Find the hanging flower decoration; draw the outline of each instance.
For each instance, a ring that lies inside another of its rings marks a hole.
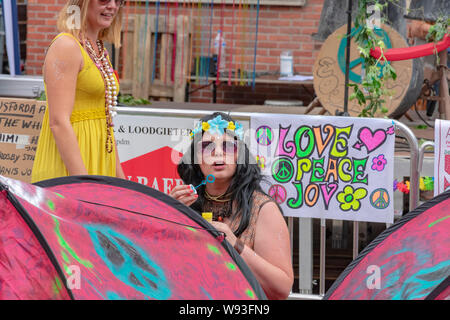
[[[427,191],[428,191],[434,190],[434,177],[423,177],[419,180],[423,181],[423,189],[421,186],[420,190]]]
[[[422,191],[430,191],[434,190],[434,177],[424,176],[426,177],[420,177],[419,182],[419,189]],[[394,191],[398,190],[403,193],[408,194],[410,193],[410,181],[406,180],[406,181],[399,182],[396,180],[394,180]]]
[[[371,165],[372,170],[380,171],[380,172],[384,170],[385,165],[387,164],[387,160],[385,158],[383,154],[382,154],[377,157],[374,157],[372,161],[372,167]]]
[[[397,187],[397,189],[401,192],[406,193],[404,194],[409,194],[410,190],[410,185],[409,181],[405,181],[407,182],[398,182]]]
[[[357,211],[361,208],[361,202],[359,201],[367,196],[367,192],[368,191],[363,188],[357,188],[356,190],[351,186],[346,186],[342,192],[338,193],[337,198],[337,200],[341,203],[340,206],[341,210],[345,211],[354,210],[352,211]]]
[[[394,179],[393,186],[393,191],[396,191],[398,188],[398,183],[400,183],[396,180],[398,179]]]
[[[419,183],[419,189],[421,190],[425,190],[425,183],[423,178],[420,178]]]

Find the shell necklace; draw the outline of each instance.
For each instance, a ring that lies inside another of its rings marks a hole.
[[[109,154],[113,151],[113,145],[114,145],[111,132],[113,125],[112,118],[117,115],[116,109],[117,103],[117,96],[118,94],[115,80],[114,71],[111,64],[108,59],[108,53],[104,48],[102,40],[97,40],[97,45],[99,54],[97,55],[90,42],[88,38],[85,41],[85,45],[90,56],[99,70],[101,74],[104,81],[105,87],[105,104],[106,126],[107,132],[106,145],[106,149]]]

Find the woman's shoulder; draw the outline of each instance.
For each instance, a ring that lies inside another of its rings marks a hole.
[[[52,41],[52,44],[57,42],[61,44],[64,44],[74,46],[78,46],[80,45],[80,41],[73,35],[69,33],[63,32],[61,32],[54,37]]]
[[[253,205],[255,209],[256,209],[258,213],[266,204],[271,203],[275,204],[276,206],[276,203],[274,199],[265,193],[261,191],[254,191],[253,196]]]
[[[58,52],[62,55],[67,55],[71,56],[80,54],[80,44],[77,39],[73,36],[67,33],[60,33],[53,39],[48,50],[49,51]]]
[[[45,63],[43,64],[48,65],[48,62],[59,63],[59,64],[63,63],[67,65],[79,66],[79,69],[81,69],[84,63],[84,58],[80,46],[81,46],[74,36],[66,33],[61,33],[55,37],[49,47],[46,53]]]
[[[61,72],[81,71],[84,65],[84,59],[82,51],[80,49],[80,45],[73,35],[62,33],[55,37],[47,50],[43,67],[43,73],[45,76],[46,72],[55,72],[54,68],[56,68]]]
[[[254,209],[256,213],[256,218],[257,224],[266,223],[277,225],[282,221],[284,221],[283,214],[282,210],[276,201],[270,196],[263,192],[257,192],[254,196]]]

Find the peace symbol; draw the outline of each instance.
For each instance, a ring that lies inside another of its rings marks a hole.
[[[390,203],[390,199],[389,194],[387,190],[383,188],[378,188],[373,191],[370,196],[370,202],[373,207],[377,209],[384,209],[388,207]]]
[[[272,166],[272,175],[275,180],[282,183],[288,182],[293,177],[294,171],[294,167],[290,160],[285,158],[281,158],[276,160]]]
[[[343,37],[341,41],[339,46],[337,58],[340,69],[345,75],[346,65],[346,48],[347,38]],[[349,67],[349,79],[356,83],[362,83],[362,76],[352,71],[354,68],[363,63],[363,59],[360,57],[350,62]],[[387,32],[382,29],[374,27],[374,33],[382,38],[382,40],[385,44],[387,49],[392,48],[391,42]],[[351,33],[351,38],[358,32],[360,27],[357,29],[353,27]],[[377,64],[381,68],[380,77],[383,73],[383,69],[385,68],[385,64]],[[363,64],[362,66],[363,70],[365,67]]]
[[[133,243],[130,239],[107,226],[94,225],[85,226],[89,233],[96,252],[116,278],[145,295],[158,299],[167,299],[171,294],[168,282],[161,267],[149,258],[144,250]]]
[[[261,126],[257,129],[255,134],[255,138],[258,144],[266,146],[270,145],[272,143],[273,135],[272,129],[269,127],[264,125],[262,126]]]
[[[286,189],[281,185],[277,184],[275,184],[270,187],[268,192],[270,197],[272,197],[278,204],[282,204],[286,199],[287,195]]]

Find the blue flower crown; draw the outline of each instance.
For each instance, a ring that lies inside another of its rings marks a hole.
[[[202,131],[207,132],[208,130],[211,135],[223,135],[228,130],[233,131],[236,136],[241,140],[243,140],[244,132],[242,124],[236,121],[229,121],[223,120],[221,115],[219,115],[213,119],[206,121],[201,122],[199,121],[196,126],[193,130],[190,135],[192,140],[196,134]]]

